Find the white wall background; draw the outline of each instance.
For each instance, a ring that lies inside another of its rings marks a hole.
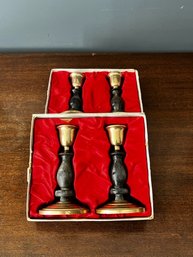
[[[24,51],[28,50],[79,51],[140,51],[193,51],[193,0],[0,0],[0,51]]]

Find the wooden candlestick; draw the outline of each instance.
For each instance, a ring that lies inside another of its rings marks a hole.
[[[108,75],[108,77],[110,82],[111,88],[111,102],[112,112],[123,112],[124,110],[124,102],[121,96],[122,91],[121,88],[121,73],[119,72],[110,72]]]
[[[124,137],[124,132],[127,126],[124,125],[111,125],[106,127],[113,150],[111,152],[111,156],[110,177],[112,182],[112,186],[110,190],[110,195],[113,200],[102,206],[96,209],[96,214],[118,214],[137,213],[145,211],[143,207],[133,203],[130,200],[129,189],[126,184],[127,178],[127,172],[126,167],[124,163],[125,152],[122,146]]]
[[[46,215],[66,215],[79,214],[83,214],[88,212],[87,208],[81,205],[75,196],[74,185],[74,174],[73,167],[72,163],[73,153],[72,147],[75,139],[75,134],[78,127],[71,125],[62,125],[58,126],[60,142],[63,147],[63,151],[58,154],[61,158],[61,162],[57,172],[57,182],[60,189],[55,191],[55,196],[61,199],[55,203],[48,206],[44,208],[39,210],[39,214]]]
[[[70,111],[82,111],[82,88],[81,90],[83,83],[83,77],[84,77],[82,73],[76,72],[74,72],[70,74],[71,81],[72,87],[71,94],[71,98],[69,102],[69,107]]]

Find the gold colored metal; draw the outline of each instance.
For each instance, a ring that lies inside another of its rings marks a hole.
[[[82,111],[76,110],[68,110],[61,113],[62,114],[70,114],[73,113],[71,114],[76,113],[82,113]],[[69,122],[73,119],[71,118],[62,118],[64,119],[60,119],[66,122]]]
[[[97,214],[124,214],[139,213],[143,212],[146,210],[142,207],[138,206],[133,203],[131,203],[127,201],[123,200],[124,201],[113,201],[109,203],[108,203],[100,208],[99,207],[96,211]]]
[[[70,74],[71,81],[72,85],[74,88],[78,88],[82,86],[83,78],[84,77],[82,73],[76,72],[74,72]]]
[[[108,76],[110,80],[110,84],[112,88],[117,88],[121,86],[121,73],[117,71],[113,71],[115,72],[110,72],[108,75]]]
[[[106,128],[108,132],[110,141],[113,146],[115,146],[115,150],[119,150],[121,145],[123,144],[124,135],[124,131],[126,127],[125,125],[110,125],[106,127]]]
[[[75,132],[77,128],[76,126],[72,125],[61,125],[57,126],[57,127],[59,131],[59,137],[61,145],[65,148],[63,149],[69,149],[70,145],[71,147],[73,143],[75,138]]]
[[[39,214],[44,215],[67,215],[80,214],[84,214],[88,212],[88,209],[79,205],[75,204],[76,203],[66,202],[57,202],[47,207],[40,210],[39,209]]]
[[[77,113],[82,113],[82,111],[76,110],[69,110],[62,112],[62,114],[66,114]]]

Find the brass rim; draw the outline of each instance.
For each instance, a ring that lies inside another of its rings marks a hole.
[[[145,208],[136,205],[125,201],[123,202],[114,202],[116,201],[109,203],[98,209],[96,211],[97,214],[126,214],[137,213],[141,213],[145,211]]]
[[[111,128],[126,128],[126,125],[119,124],[121,125],[116,124],[114,125],[110,125],[106,126],[106,129]]]
[[[64,114],[77,113],[82,113],[82,111],[76,110],[68,110],[63,112],[60,114]]]
[[[79,72],[72,72],[70,75],[71,78],[78,76],[83,77],[85,76],[81,73]]]
[[[44,215],[67,215],[80,214],[84,214],[88,213],[88,209],[86,208],[73,203],[63,203],[59,202],[55,204],[53,204],[51,205],[40,210],[39,209],[39,214]]]
[[[74,128],[72,129],[77,129],[77,126],[73,125],[63,124],[62,125],[58,125],[57,128],[63,127]]]
[[[114,72],[109,72],[108,75],[109,79],[111,76],[117,76],[115,75],[121,76],[121,72],[117,71],[112,71]]]

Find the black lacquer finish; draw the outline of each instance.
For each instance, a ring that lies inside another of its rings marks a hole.
[[[72,88],[71,93],[71,98],[69,104],[69,109],[72,110],[82,111],[82,90],[79,86],[78,88]]]
[[[61,157],[61,163],[58,169],[57,174],[57,179],[58,185],[60,188],[60,190],[56,190],[55,192],[55,196],[58,197],[60,197],[60,202],[64,202],[68,201],[75,196],[74,187],[74,174],[72,162],[73,154],[72,152],[68,150],[63,150],[65,151],[59,154]]]
[[[112,186],[110,190],[110,193],[113,197],[115,201],[119,201],[124,200],[124,195],[129,193],[129,190],[126,184],[127,178],[127,171],[124,162],[125,153],[124,150],[113,150],[110,155],[111,155],[110,178],[111,176]]]
[[[124,102],[121,96],[122,91],[121,88],[112,88],[111,91],[111,104],[112,110],[110,111],[115,112],[123,112],[124,110]]]

